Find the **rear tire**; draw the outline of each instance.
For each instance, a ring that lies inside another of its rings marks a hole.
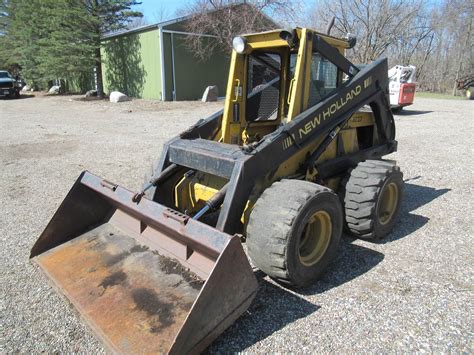
[[[283,180],[275,183],[264,191],[252,210],[247,228],[247,247],[249,256],[257,267],[271,277],[285,284],[298,287],[308,286],[321,276],[328,265],[335,257],[342,233],[343,218],[342,207],[337,195],[327,188],[313,183],[297,180]]]
[[[359,163],[356,168],[352,170],[345,186],[344,204],[346,228],[354,235],[361,238],[370,239],[380,239],[386,236],[393,228],[400,209],[404,186],[402,174],[399,167],[394,162],[379,160],[369,160],[364,162]]]

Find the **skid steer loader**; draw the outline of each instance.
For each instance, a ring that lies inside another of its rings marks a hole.
[[[380,158],[396,150],[394,122],[389,103],[386,59],[377,60],[360,70],[344,57],[345,50],[355,44],[354,39],[339,39],[303,28],[290,31],[279,30],[235,37],[224,109],[196,124],[167,143],[151,177],[140,192],[135,193],[86,171],[82,173],[32,249],[31,257],[70,301],[111,351],[130,353],[165,352],[179,354],[202,351],[248,308],[256,294],[258,283],[242,246],[244,241],[253,264],[274,279],[289,286],[302,287],[310,284],[321,275],[336,253],[343,228],[362,238],[381,238],[393,228],[403,190],[402,174],[394,162]]]

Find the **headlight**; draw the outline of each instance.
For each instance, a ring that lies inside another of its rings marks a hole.
[[[241,37],[234,37],[232,44],[234,49],[237,53],[241,54],[245,53],[245,52],[247,48],[247,41],[245,38]]]

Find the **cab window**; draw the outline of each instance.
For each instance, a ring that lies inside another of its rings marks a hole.
[[[308,105],[309,107],[313,106],[319,102],[337,88],[338,71],[337,67],[318,53],[313,53],[312,58],[310,78],[310,84]]]
[[[248,56],[247,89],[246,116],[246,121],[261,121],[276,120],[278,117],[280,82],[281,59],[280,55],[272,53],[263,53],[255,52]]]
[[[310,70],[310,81],[309,88],[308,107],[314,106],[334,90],[335,90],[338,84],[338,70],[337,66],[316,52],[312,54],[312,58]],[[296,53],[292,53],[290,59],[290,80],[294,77],[297,55]]]

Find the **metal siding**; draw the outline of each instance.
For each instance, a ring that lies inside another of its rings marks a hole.
[[[132,97],[138,97],[152,99],[162,99],[162,82],[160,33],[158,29],[154,29],[143,32],[127,34],[103,41],[102,53],[104,90],[108,92],[118,90]],[[195,100],[200,98],[208,85],[217,85],[219,90],[219,96],[225,96],[229,64],[229,58],[221,52],[214,53],[208,60],[204,61],[197,58],[185,47],[184,43],[186,36],[181,34],[173,34],[174,42],[174,52],[175,76],[173,80],[173,69],[171,43],[171,34],[164,32],[163,39],[165,87],[167,100],[173,100],[173,81],[176,82],[176,100]],[[211,37],[204,40],[213,40]]]
[[[103,41],[102,50],[104,90],[108,92],[116,90],[120,91],[132,97],[137,97],[151,99],[161,99],[161,72],[159,31],[155,29],[149,31],[121,36],[113,38]]]
[[[164,70],[166,81],[165,79],[166,100],[171,101],[173,97],[173,74],[172,70],[171,49],[171,34],[167,33],[163,33],[163,37],[164,57],[165,66]]]
[[[206,87],[212,85],[218,85],[219,96],[225,96],[225,92],[226,88],[230,59],[222,53],[216,51],[209,59],[203,61],[195,57],[184,45],[186,36],[174,33],[173,38],[175,66],[176,100],[191,100],[200,99]],[[204,40],[213,40],[211,37]]]
[[[160,52],[159,31],[155,30],[150,32],[140,33],[140,38],[142,53],[142,62],[146,72],[145,77],[145,82],[142,94],[142,98],[155,99],[161,99],[161,66],[160,59],[161,57]]]

